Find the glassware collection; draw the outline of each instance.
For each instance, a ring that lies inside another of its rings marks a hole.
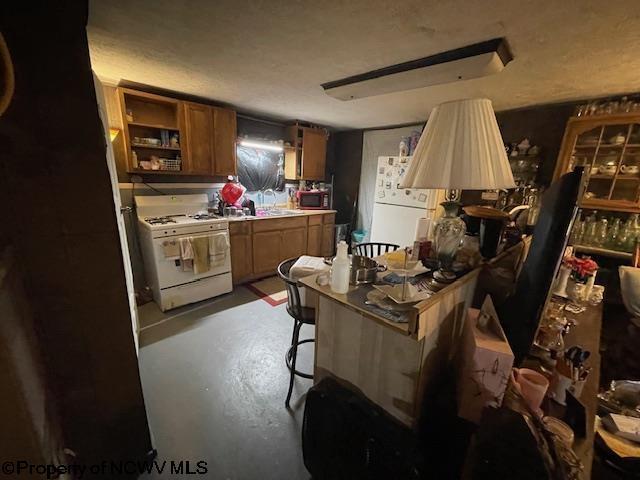
[[[573,245],[578,245],[601,248],[618,251],[627,252],[633,252],[638,241],[640,241],[640,222],[638,214],[630,214],[625,221],[617,216],[608,216],[604,214],[599,214],[595,210],[583,219],[582,211],[580,211],[572,229],[569,243]]]
[[[611,100],[602,100],[594,101],[581,105],[577,106],[574,112],[575,116],[603,115],[619,113],[640,112],[640,98],[623,96],[623,98]]]

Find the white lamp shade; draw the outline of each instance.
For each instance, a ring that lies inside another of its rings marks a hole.
[[[487,99],[466,99],[441,104],[432,111],[416,148],[413,160],[402,184],[402,188],[432,188],[481,190],[490,189],[515,188],[515,184],[491,102]]]

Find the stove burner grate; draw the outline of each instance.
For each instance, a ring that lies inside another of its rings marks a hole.
[[[151,225],[162,225],[172,223],[177,223],[173,218],[165,216],[161,217],[148,217],[144,218],[145,221]]]
[[[197,213],[199,214],[189,215],[189,217],[194,219],[195,220],[210,220],[220,218],[216,215],[207,213]]]

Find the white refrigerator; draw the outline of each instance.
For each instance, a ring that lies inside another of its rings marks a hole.
[[[409,167],[413,157],[379,156],[378,161],[375,191],[375,200],[372,219],[370,241],[398,244],[402,247],[412,245],[417,236],[417,229],[420,228],[422,232],[431,228],[431,222],[442,196],[442,190],[400,188],[401,182]]]

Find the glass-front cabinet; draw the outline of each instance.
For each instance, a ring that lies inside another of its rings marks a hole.
[[[572,117],[568,122],[554,175],[554,179],[580,165],[585,168],[587,181],[581,207],[626,212],[640,212],[640,115],[636,113],[622,113],[609,115],[597,115],[582,117]]]

